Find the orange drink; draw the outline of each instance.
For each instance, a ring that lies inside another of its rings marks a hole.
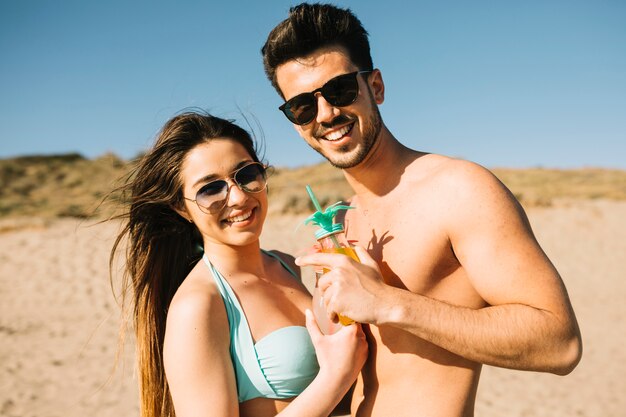
[[[356,253],[352,247],[336,247],[332,246],[326,247],[322,246],[321,252],[326,253],[339,253],[350,257],[360,263],[360,261]],[[340,323],[345,326],[355,323],[351,318],[338,314],[338,318]],[[323,273],[330,271],[328,269],[324,268]]]

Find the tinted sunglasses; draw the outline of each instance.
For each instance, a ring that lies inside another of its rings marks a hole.
[[[358,80],[357,78],[358,74],[370,73],[373,70],[359,71],[346,74],[340,75],[329,80],[321,87],[310,92],[300,94],[292,98],[279,107],[279,108],[292,123],[299,125],[305,125],[314,120],[317,115],[318,109],[317,101],[315,96],[319,92],[326,101],[333,106],[341,107],[349,105],[355,102],[358,96],[359,90]]]
[[[267,167],[258,162],[252,162],[241,167],[234,171],[225,179],[214,180],[206,184],[199,189],[196,194],[195,199],[183,198],[187,200],[195,202],[199,209],[205,213],[212,214],[222,209],[226,204],[230,191],[232,187],[226,179],[230,179],[243,191],[250,193],[257,193],[263,191],[267,186],[266,175]]]

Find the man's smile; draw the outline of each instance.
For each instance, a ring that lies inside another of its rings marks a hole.
[[[321,138],[330,141],[336,141],[342,138],[351,131],[354,126],[355,122],[353,122],[340,128],[335,130],[333,130],[321,136]]]

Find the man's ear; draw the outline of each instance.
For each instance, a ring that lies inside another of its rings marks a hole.
[[[369,82],[375,101],[378,105],[382,104],[384,101],[384,96],[385,88],[383,79],[381,71],[378,69],[374,69],[372,73],[369,78]]]

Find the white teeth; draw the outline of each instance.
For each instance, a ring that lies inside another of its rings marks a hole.
[[[324,139],[331,141],[335,141],[343,137],[345,134],[349,132],[352,127],[352,125],[348,125],[346,126],[333,132],[329,133],[323,137],[326,138]]]
[[[226,219],[227,222],[231,223],[243,221],[247,219],[251,216],[252,212],[253,211],[250,211],[241,215],[231,217]]]

